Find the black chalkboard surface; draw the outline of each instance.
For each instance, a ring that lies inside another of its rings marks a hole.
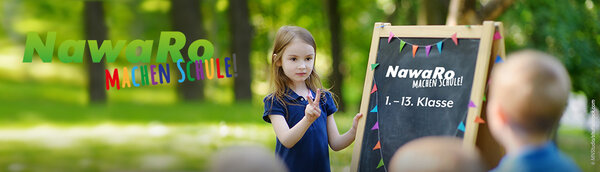
[[[481,113],[481,98],[484,90],[488,67],[490,55],[492,40],[489,35],[493,34],[493,24],[488,23],[490,29],[484,34],[485,26],[468,27],[465,32],[460,32],[465,29],[456,27],[446,29],[440,26],[432,29],[425,26],[410,28],[399,26],[380,26],[376,25],[371,50],[361,108],[361,112],[365,115],[359,124],[353,159],[353,171],[387,171],[389,162],[397,149],[409,141],[426,136],[455,136],[460,138],[469,137],[469,144],[474,146],[477,128],[472,120]],[[460,36],[456,37],[457,45],[452,38],[453,33]],[[441,31],[431,33],[427,29]],[[403,30],[394,34],[395,29]],[[427,28],[422,31],[418,28]]]

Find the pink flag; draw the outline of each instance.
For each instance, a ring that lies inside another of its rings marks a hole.
[[[456,46],[457,44],[458,46],[457,33],[454,33],[452,36],[452,39]]]

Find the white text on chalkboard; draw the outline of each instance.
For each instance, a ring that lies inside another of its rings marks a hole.
[[[454,77],[456,73],[452,70],[445,71],[447,70],[443,67],[437,67],[433,70],[413,69],[400,69],[399,71],[399,66],[392,66],[390,65],[386,73],[386,78],[392,76],[390,77],[407,78],[412,78],[416,79],[420,78],[425,79],[450,79]]]
[[[438,99],[431,99],[428,97],[418,97],[417,99],[416,106],[419,107],[423,107],[444,108],[453,108],[454,103],[452,100]],[[410,107],[415,105],[412,101],[412,97],[407,96],[403,96],[400,100],[390,100],[390,96],[386,96],[386,100],[385,104],[388,105],[393,105],[391,104],[397,103],[401,105],[402,106]]]

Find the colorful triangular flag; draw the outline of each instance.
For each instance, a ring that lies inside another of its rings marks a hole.
[[[427,47],[426,45],[426,57],[428,57],[430,52],[431,46],[432,45],[428,45]]]
[[[378,143],[373,147],[373,150],[376,150],[381,148],[380,143],[380,141],[376,142]]]
[[[495,62],[496,63],[500,63],[504,62],[502,58],[498,55],[497,56]]]
[[[471,25],[466,25],[466,27],[470,29],[471,27]]]
[[[472,101],[470,101],[468,107],[472,108],[476,108],[476,106],[474,102]]]
[[[371,64],[371,67],[373,71],[379,64],[380,63],[374,63],[376,64]]]
[[[377,104],[370,112],[378,112],[377,108]]]
[[[485,123],[485,122],[482,118],[481,119],[478,115],[475,120],[476,123]]]
[[[465,126],[463,122],[461,121],[458,127],[459,130],[464,132],[465,130]]]
[[[390,32],[388,39],[388,42],[389,44],[394,36],[393,32]]]
[[[444,42],[441,41],[437,43],[437,47],[440,54],[441,54],[442,50],[442,43]]]
[[[378,130],[379,129],[378,120],[373,126],[371,129],[372,130]]]
[[[401,52],[406,43],[407,42],[405,42],[402,40],[401,39],[399,52]]]
[[[456,46],[457,44],[458,46],[457,33],[454,33],[452,36],[452,39]]]
[[[413,51],[412,50],[413,54],[413,58],[414,58],[417,51],[418,47],[417,45],[412,45]]]
[[[371,94],[377,91],[377,87],[375,83],[372,89]]]
[[[502,38],[502,37],[499,31],[496,31],[494,35],[493,40],[503,39]]]
[[[384,165],[383,159],[380,159],[380,163],[379,161],[377,168],[379,168]]]

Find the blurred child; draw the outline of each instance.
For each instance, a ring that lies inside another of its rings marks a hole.
[[[430,136],[411,141],[403,146],[395,153],[390,162],[390,172],[426,172],[443,171],[480,172],[484,171],[483,163],[479,154],[476,149],[463,147],[462,140],[456,137],[440,136]]]
[[[491,133],[506,150],[507,154],[503,157],[499,165],[492,171],[514,171],[518,172],[529,171],[556,171],[565,172],[580,171],[570,158],[560,152],[554,143],[550,141],[552,131],[556,128],[566,106],[570,89],[570,80],[567,72],[561,63],[553,57],[540,51],[526,50],[511,54],[506,61],[497,65],[492,72],[490,86],[490,93],[487,111]]]
[[[283,162],[266,149],[261,147],[247,146],[242,146],[238,147],[233,147],[227,148],[216,153],[212,160],[211,159],[210,170],[212,172],[286,172],[287,170]]]
[[[293,26],[285,26],[280,28],[276,35],[272,56],[271,74],[270,75],[273,92],[265,97],[263,120],[272,124],[276,135],[276,154],[282,158],[290,171],[314,172],[325,171],[330,171],[329,154],[328,144],[335,151],[343,149],[350,145],[355,140],[357,120],[363,115],[357,114],[354,118],[352,128],[343,135],[339,134],[333,114],[337,109],[331,92],[323,89],[319,76],[314,69],[314,64],[316,56],[316,44],[312,35],[304,28]]]

